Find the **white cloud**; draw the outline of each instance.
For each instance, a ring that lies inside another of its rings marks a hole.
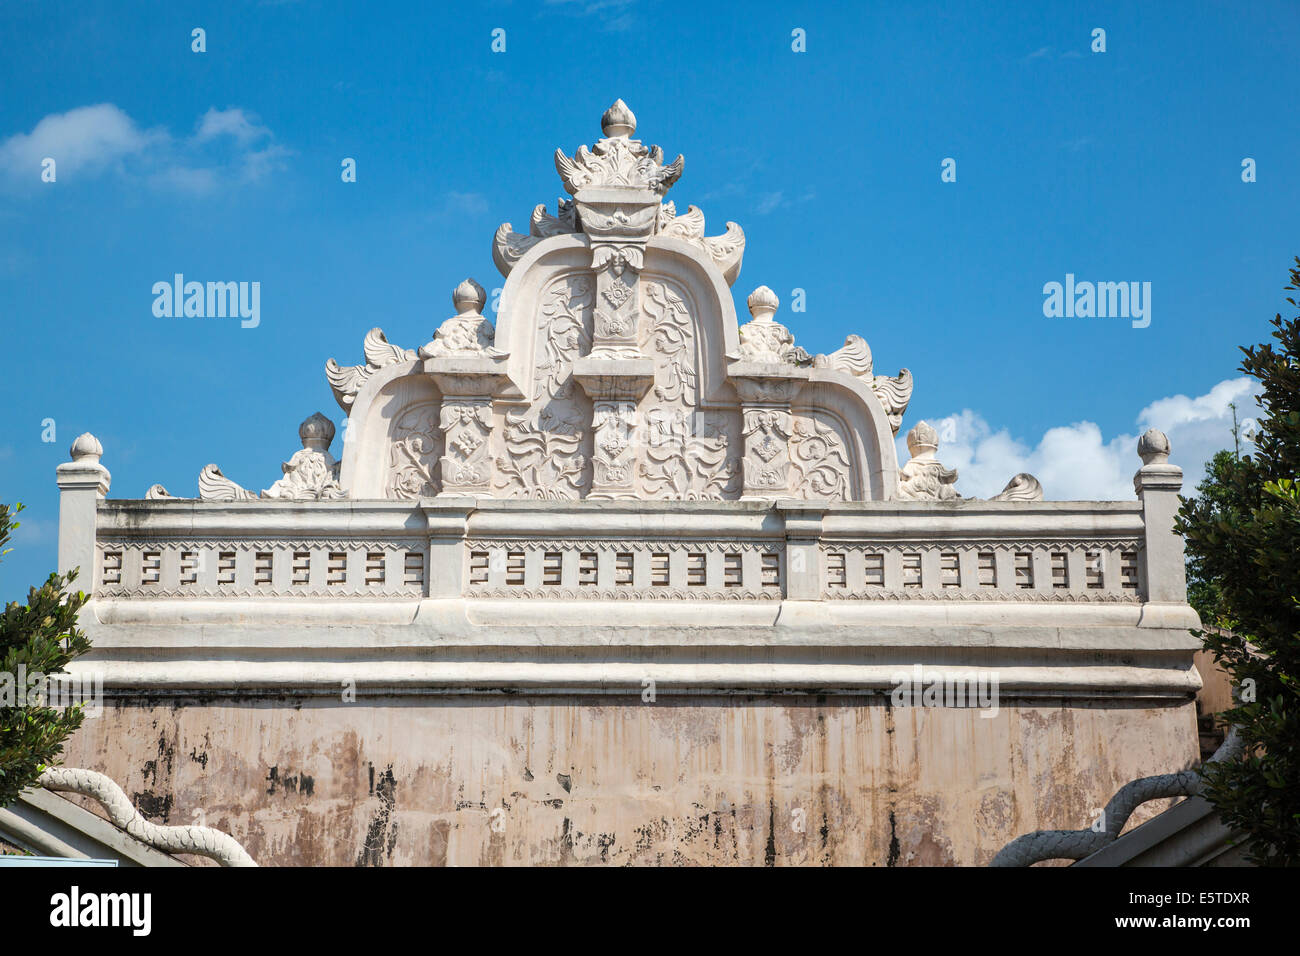
[[[480,216],[486,213],[489,207],[488,199],[482,194],[475,192],[467,192],[449,191],[443,195],[441,205],[431,214],[430,218],[437,218],[451,216],[468,216],[473,217]]]
[[[47,157],[54,158],[59,183],[80,175],[97,175],[109,169],[127,177],[142,179],[158,187],[194,193],[210,192],[225,182],[259,180],[282,166],[290,151],[275,143],[272,132],[258,122],[256,117],[235,106],[221,111],[211,107],[198,121],[194,135],[177,138],[164,128],[145,129],[117,106],[108,103],[76,108],[42,118],[29,133],[17,133],[0,143],[0,173],[13,184],[33,188],[41,182],[42,161]]]
[[[638,22],[634,10],[635,0],[547,0],[546,4],[548,8],[579,17],[596,17],[604,29],[611,32],[623,32],[634,28]]]
[[[72,109],[62,114],[51,114],[41,119],[30,133],[17,133],[0,144],[0,166],[16,172],[21,169],[35,181],[39,178],[41,163],[46,157],[54,157],[59,173],[72,172],[101,167],[145,150],[150,144],[166,138],[164,133],[142,131],[128,115],[113,104],[106,103]]]
[[[200,120],[195,138],[200,142],[223,136],[230,136],[243,143],[270,136],[270,131],[257,123],[255,119],[241,109],[232,107],[225,110],[209,109]]]
[[[968,497],[990,497],[1000,492],[1011,477],[1020,472],[1030,472],[1041,481],[1046,498],[1056,500],[1127,500],[1133,498],[1132,476],[1140,465],[1135,446],[1141,433],[1151,426],[1167,433],[1171,444],[1171,461],[1184,469],[1185,492],[1193,488],[1203,475],[1204,464],[1218,450],[1232,446],[1232,414],[1228,403],[1235,403],[1240,422],[1255,415],[1258,384],[1245,377],[1218,382],[1208,393],[1193,398],[1180,394],[1155,401],[1138,413],[1135,431],[1105,439],[1096,423],[1084,421],[1048,429],[1033,448],[1004,429],[995,430],[980,414],[967,408],[946,417],[927,419],[940,433],[939,460],[958,471],[957,491]],[[908,459],[904,434],[897,441],[900,464]]]
[[[810,201],[816,198],[815,190],[807,189],[802,194],[796,197],[787,197],[783,191],[768,192],[763,194],[756,206],[756,213],[760,215],[766,215],[779,208],[789,207],[797,203],[802,203]]]

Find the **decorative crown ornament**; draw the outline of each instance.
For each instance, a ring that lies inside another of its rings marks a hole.
[[[580,233],[592,238],[593,268],[610,267],[617,275],[627,268],[640,271],[646,241],[655,236],[682,240],[707,252],[730,285],[739,274],[745,243],[744,233],[735,222],[728,222],[724,235],[705,237],[705,216],[695,205],[679,216],[673,202],[661,202],[665,193],[683,174],[684,156],[665,166],[662,149],[631,138],[638,128],[635,115],[622,99],[617,99],[601,116],[602,139],[589,148],[584,145],[571,157],[557,148],[553,161],[571,200],[560,199],[554,216],[541,203],[533,211],[528,234],[514,233],[511,223],[502,223],[493,239],[493,261],[506,277],[520,259],[545,238]]]
[[[663,165],[663,150],[658,146],[647,147],[639,141],[630,138],[636,128],[635,116],[622,99],[617,99],[602,117],[601,124],[605,136],[590,149],[581,145],[571,160],[561,148],[556,150],[555,163],[566,190],[577,198],[579,191],[589,188],[612,187],[649,190],[661,198],[683,173],[684,157],[680,154],[671,164]]]

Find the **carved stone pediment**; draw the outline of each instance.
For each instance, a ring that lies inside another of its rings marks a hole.
[[[455,314],[442,320],[419,351],[395,345],[376,327],[362,341],[363,365],[326,364],[327,381],[347,419],[340,462],[331,456],[328,439],[318,434],[283,465],[283,477],[257,496],[210,465],[200,476],[200,497],[221,500],[289,497],[416,498],[457,495],[498,498],[691,500],[780,499],[955,499],[956,472],[940,464],[932,441],[919,441],[911,460],[900,470],[893,444],[914,388],[910,371],[879,375],[867,339],[853,333],[832,353],[813,355],[799,345],[773,289],[760,285],[746,299],[750,319],[740,323],[730,288],[739,274],[746,239],[739,226],[729,222],[723,235],[708,237],[703,211],[664,200],[685,170],[682,156],[666,163],[662,149],[635,139],[636,117],[620,99],[602,116],[602,138],[570,155],[557,149],[554,162],[565,192],[552,213],[538,204],[524,236],[504,224],[493,238],[493,258],[507,282],[489,310],[484,286],[467,278],[452,293]],[[1030,476],[1019,476],[998,499],[1035,501],[1041,490]]]

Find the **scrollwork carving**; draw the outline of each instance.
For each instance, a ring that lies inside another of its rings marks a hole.
[[[822,498],[834,500],[846,500],[850,497],[849,478],[849,460],[843,444],[831,426],[810,416],[799,416],[794,419],[793,432],[789,439],[790,459],[794,470],[793,495],[798,498]]]
[[[366,360],[364,365],[342,367],[332,358],[326,361],[326,375],[336,400],[344,411],[349,411],[357,394],[366,381],[376,370],[394,363],[414,360],[418,357],[414,350],[400,348],[389,343],[381,329],[376,327],[369,331],[363,341],[363,350]]]
[[[734,494],[739,476],[738,460],[729,455],[729,443],[726,434],[716,430],[704,435],[695,435],[690,425],[693,416],[679,409],[659,408],[647,413],[649,440],[638,469],[643,492],[647,497],[674,500],[721,500]]]
[[[559,500],[579,498],[588,481],[585,472],[586,460],[580,452],[584,434],[570,423],[557,420],[545,411],[535,419],[527,412],[505,416],[504,443],[506,454],[497,458],[497,487],[508,497]]]
[[[438,491],[437,470],[442,453],[442,432],[439,426],[439,409],[435,403],[425,403],[403,411],[394,422],[390,447],[389,472],[385,492],[390,498],[412,499],[436,495]]]

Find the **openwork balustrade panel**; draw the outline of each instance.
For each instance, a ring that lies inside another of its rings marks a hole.
[[[1070,601],[1137,602],[1140,590],[1139,553],[1137,541],[1094,542],[1044,541],[891,544],[822,542],[823,600],[909,600]]]
[[[466,597],[592,599],[769,600],[782,598],[784,542],[702,541],[502,540],[467,540]]]
[[[295,540],[147,540],[103,541],[99,548],[97,596],[122,598],[321,597],[360,598],[419,598],[426,590],[427,543],[418,539],[405,541]]]

